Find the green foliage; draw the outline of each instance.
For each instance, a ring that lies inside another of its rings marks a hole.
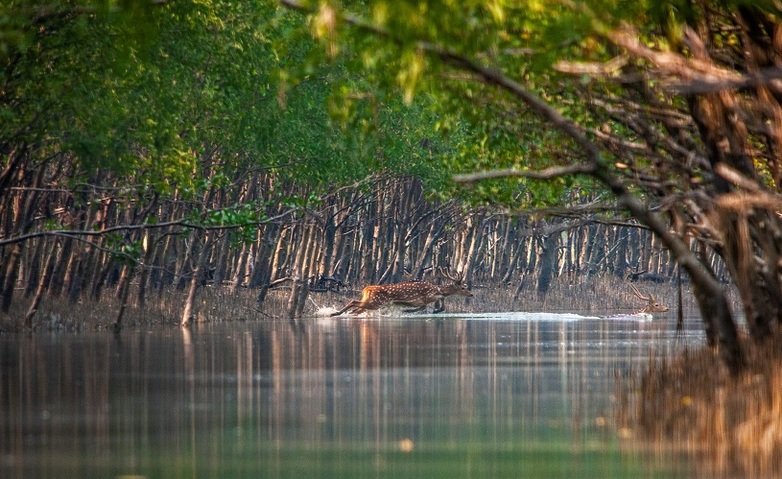
[[[244,171],[262,169],[274,171],[282,181],[289,180],[309,185],[316,192],[327,192],[335,185],[357,181],[376,172],[418,175],[437,184],[447,178],[436,158],[449,140],[434,131],[438,116],[431,108],[433,102],[403,102],[397,95],[374,89],[375,83],[357,74],[356,59],[330,58],[302,25],[300,16],[278,6],[274,1],[236,2],[213,0],[156,3],[77,1],[57,6],[41,6],[35,2],[22,0],[3,6],[0,17],[5,66],[2,74],[6,88],[0,96],[0,145],[25,146],[35,158],[69,157],[75,182],[88,182],[104,174],[125,178],[141,192],[151,189],[168,195],[176,191],[190,199],[201,197],[209,188],[219,188]],[[409,99],[416,82],[414,77],[407,76]],[[404,62],[411,69],[417,62],[414,54]]]
[[[573,57],[598,59],[608,55],[604,48],[590,38],[593,29],[588,17],[565,5],[548,5],[543,2],[448,2],[393,2],[377,1],[350,5],[344,12],[331,4],[321,4],[311,18],[312,31],[325,45],[323,60],[361,74],[363,80],[339,85],[339,96],[329,99],[331,116],[353,132],[376,131],[379,138],[400,131],[409,141],[403,145],[388,137],[382,155],[374,155],[372,169],[410,172],[422,176],[430,189],[443,198],[458,196],[477,204],[497,204],[520,208],[539,207],[568,201],[570,188],[595,188],[591,181],[581,178],[545,182],[519,179],[484,183],[463,191],[448,181],[451,174],[496,168],[537,169],[571,162],[579,156],[566,139],[525,111],[497,92],[439,61],[432,61],[420,50],[420,42],[431,42],[512,73],[530,89],[588,127],[596,123],[579,99],[580,87],[551,75],[551,66],[557,59]],[[343,13],[368,22],[387,34],[371,34],[334,20]],[[388,105],[405,124],[423,128],[417,131],[384,122],[382,105]],[[619,11],[628,7],[623,2],[604,2],[601,8]],[[417,138],[437,147],[422,152],[411,143]]]
[[[65,154],[74,165],[71,177],[85,182],[105,172],[124,178],[140,192],[151,190],[199,198],[210,188],[222,188],[248,171],[271,170],[283,181],[302,183],[316,196],[378,172],[419,176],[434,195],[527,208],[567,201],[569,189],[594,187],[582,178],[541,182],[519,179],[492,182],[464,191],[450,182],[451,174],[493,168],[537,169],[570,162],[579,155],[566,139],[491,88],[477,83],[442,62],[433,61],[420,50],[420,42],[433,42],[505,71],[578,123],[592,128],[607,120],[588,111],[580,97],[586,90],[612,87],[560,78],[549,68],[556,60],[604,60],[615,54],[594,36],[596,25],[585,12],[599,12],[605,26],[627,21],[674,27],[691,13],[686,2],[632,2],[628,0],[601,0],[552,4],[538,0],[352,2],[348,11],[390,33],[394,40],[346,26],[335,16],[343,12],[336,4],[312,2],[313,14],[306,18],[271,1],[243,2],[212,0],[153,3],[75,0],[61,5],[15,0],[0,6],[0,50],[4,88],[0,96],[0,142],[6,150],[23,145],[39,160]]]

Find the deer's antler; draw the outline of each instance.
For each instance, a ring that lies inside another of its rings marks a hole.
[[[634,285],[630,284],[631,289],[636,296],[643,301],[647,302],[647,305],[638,312],[644,313],[665,312],[669,310],[668,306],[659,302],[654,296],[650,294],[646,295],[642,294]]]
[[[464,274],[461,272],[456,275],[453,275],[449,273],[450,269],[447,269],[442,267],[438,267],[438,270],[442,276],[458,284],[462,282]]]
[[[633,284],[629,284],[635,296],[644,301],[648,301],[652,299],[652,295],[645,295],[640,292]]]

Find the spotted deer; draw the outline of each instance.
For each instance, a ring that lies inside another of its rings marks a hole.
[[[655,298],[650,294],[646,295],[641,293],[634,285],[630,284],[630,286],[635,296],[642,300],[647,302],[646,306],[635,312],[640,313],[645,313],[666,312],[669,310],[668,306],[661,303]]]
[[[404,312],[416,312],[425,309],[428,304],[434,302],[434,313],[444,311],[443,299],[448,296],[457,295],[469,297],[473,296],[463,281],[463,273],[453,276],[441,270],[441,273],[450,281],[443,286],[421,281],[410,281],[384,285],[370,285],[363,288],[361,299],[350,301],[345,307],[330,316],[336,316],[349,311],[354,314],[359,314],[367,310],[375,310],[390,304],[412,307]]]

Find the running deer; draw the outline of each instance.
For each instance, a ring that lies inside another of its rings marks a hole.
[[[647,305],[641,309],[636,312],[639,313],[645,313],[666,312],[670,309],[667,306],[661,303],[655,298],[651,294],[645,295],[640,292],[634,285],[630,284],[630,286],[635,296],[642,300],[647,302]]]
[[[442,270],[442,275],[451,281],[447,284],[440,286],[428,282],[412,281],[383,285],[370,285],[363,288],[361,300],[351,300],[344,308],[330,315],[335,316],[350,311],[354,314],[359,314],[367,310],[376,310],[389,304],[412,307],[404,312],[415,312],[423,310],[430,303],[435,302],[434,313],[444,311],[443,299],[448,296],[457,295],[469,297],[473,296],[463,281],[463,273],[453,276]]]

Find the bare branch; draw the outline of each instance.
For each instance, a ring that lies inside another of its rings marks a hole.
[[[651,149],[644,143],[628,141],[616,135],[604,132],[598,129],[590,129],[590,132],[597,138],[617,147],[634,152],[644,154],[648,154]]]
[[[718,80],[702,79],[696,79],[689,81],[665,81],[661,83],[663,87],[681,94],[699,94],[715,92],[723,90],[741,89],[766,85],[779,82],[782,78],[782,68],[776,67],[771,67],[755,73],[740,75],[734,79],[722,79]]]
[[[559,61],[553,65],[554,69],[563,73],[583,75],[606,76],[612,76],[618,73],[629,61],[629,57],[625,54],[621,54],[605,62],[581,62]]]
[[[734,192],[722,195],[714,201],[721,209],[737,212],[746,212],[754,208],[761,208],[771,210],[777,210],[782,209],[782,199],[771,195],[760,192],[751,194],[744,192]]]
[[[558,166],[552,167],[541,170],[519,170],[515,168],[491,170],[465,174],[454,175],[453,180],[458,183],[471,183],[483,180],[492,179],[518,177],[522,177],[536,179],[549,179],[577,174],[590,174],[594,172],[594,166],[586,164],[572,164],[574,165]]]
[[[715,165],[714,169],[717,174],[724,179],[737,186],[752,192],[761,192],[764,190],[756,182],[748,178],[735,169],[723,162],[720,162]]]
[[[37,231],[16,236],[0,239],[0,246],[18,243],[37,238],[46,237],[64,237],[68,238],[81,237],[97,237],[111,233],[124,231],[149,230],[173,227],[180,227],[184,229],[195,229],[205,231],[227,230],[245,227],[252,227],[273,222],[286,216],[292,213],[295,209],[290,209],[278,215],[254,222],[219,225],[206,225],[193,223],[186,219],[157,223],[152,224],[148,223],[112,226],[98,230],[53,230]]]
[[[662,72],[675,76],[679,80],[669,79],[661,81],[662,88],[682,94],[700,94],[735,89],[755,87],[777,82],[782,79],[782,67],[772,67],[744,74],[720,67],[706,60],[689,58],[673,52],[660,52],[647,47],[639,40],[639,36],[635,30],[625,28],[611,32],[607,35],[610,40],[637,56],[652,61]],[[621,54],[605,62],[582,62],[558,61],[553,68],[559,72],[577,75],[587,75],[595,77],[616,77],[619,72],[630,60],[627,54]]]
[[[713,62],[696,58],[688,58],[673,52],[663,52],[654,50],[644,45],[637,31],[629,27],[611,31],[606,34],[607,38],[617,45],[622,47],[637,57],[645,59],[653,63],[664,72],[674,75],[689,82],[695,81],[708,83],[721,82],[740,82],[744,80],[742,76],[731,70],[717,66]]]

